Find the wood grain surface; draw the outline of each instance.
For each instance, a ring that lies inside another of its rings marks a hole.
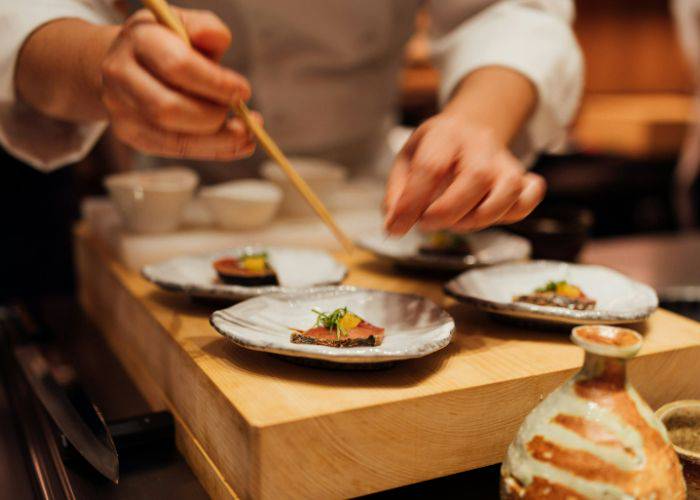
[[[183,296],[161,291],[110,257],[103,246],[80,227],[75,232],[81,302],[151,404],[170,408],[177,418],[179,447],[210,494],[218,498],[335,498],[355,496],[409,484],[499,462],[525,415],[580,365],[583,353],[568,341],[568,331],[542,331],[501,324],[442,295],[443,276],[406,276],[366,254],[357,252],[353,258],[338,256],[352,268],[346,283],[366,287],[422,294],[443,305],[456,318],[456,338],[447,349],[423,359],[407,361],[385,371],[367,372],[329,371],[298,366],[266,354],[240,349],[214,332],[207,318],[216,307],[194,304]],[[631,364],[631,381],[654,408],[675,399],[700,397],[700,324],[660,309],[646,324],[634,325],[646,338],[641,353]]]

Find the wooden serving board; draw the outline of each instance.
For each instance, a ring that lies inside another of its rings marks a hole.
[[[239,348],[215,332],[207,319],[214,308],[193,303],[183,296],[162,291],[113,259],[101,244],[79,227],[75,236],[81,302],[153,407],[170,409],[176,418],[178,446],[210,494],[218,498],[340,498],[375,492],[500,462],[523,417],[582,363],[582,351],[569,342],[566,332],[548,332],[503,325],[442,295],[442,279],[401,275],[363,252],[345,259],[351,268],[347,284],[425,295],[444,306],[455,318],[458,330],[451,346],[424,359],[404,362],[390,369],[373,372],[331,371],[298,366],[272,356]],[[700,324],[660,309],[646,324],[635,325],[645,336],[645,346],[631,365],[631,381],[653,407],[680,398],[700,398]]]

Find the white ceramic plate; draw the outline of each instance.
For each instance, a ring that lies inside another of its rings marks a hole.
[[[214,312],[210,319],[215,329],[235,343],[245,348],[288,356],[321,360],[334,363],[381,363],[425,356],[449,345],[456,325],[450,315],[430,300],[418,296],[349,287],[323,287],[309,292],[271,294],[251,299],[226,309]],[[313,326],[317,317],[311,310],[315,308],[327,312],[346,306],[353,312],[374,325],[385,328],[385,335],[381,346],[341,348],[304,344],[295,344],[290,341],[291,328],[305,330]]]
[[[496,314],[552,323],[573,324],[603,323],[608,324],[628,323],[646,319],[658,306],[658,297],[651,287],[632,280],[617,272],[601,266],[572,264],[553,261],[532,261],[534,262],[505,264],[488,268],[471,270],[463,273],[446,284],[446,292],[461,301],[473,304],[478,308]],[[565,280],[581,288],[584,293],[597,301],[595,309],[587,311],[576,311],[558,307],[512,302],[514,296],[529,293],[551,280]]]
[[[527,259],[530,255],[531,247],[529,241],[524,238],[496,229],[467,234],[467,241],[475,254],[464,257],[438,256],[421,254],[418,249],[425,236],[416,230],[410,232],[401,238],[389,238],[381,231],[358,239],[358,245],[380,257],[387,259],[399,265],[417,268],[432,268],[446,270],[460,271],[474,266],[491,265],[510,261]]]
[[[214,254],[178,257],[158,264],[145,266],[142,270],[143,277],[167,290],[178,291],[197,297],[232,300],[237,301],[267,293],[305,289],[323,285],[336,284],[341,282],[347,274],[347,268],[335,260],[326,252],[320,250],[276,247],[260,247],[251,246],[237,248]],[[213,266],[213,261],[226,256],[238,257],[243,254],[267,251],[270,264],[275,270],[280,286],[247,286],[221,283]]]

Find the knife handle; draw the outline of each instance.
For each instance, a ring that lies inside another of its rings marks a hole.
[[[108,422],[109,429],[119,455],[129,455],[133,452],[138,454],[151,451],[168,452],[174,450],[174,423],[172,415],[166,411],[161,411]]]
[[[174,449],[174,423],[172,415],[166,411],[162,411],[109,421],[107,425],[115,446],[122,466],[127,466],[132,462],[142,463],[149,460],[153,461],[170,455]],[[68,462],[80,456],[64,436],[61,436],[60,443],[61,454],[64,460]]]

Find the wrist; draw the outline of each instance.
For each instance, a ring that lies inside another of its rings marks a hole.
[[[43,114],[58,119],[75,122],[102,120],[107,116],[100,98],[101,84],[100,68],[102,61],[119,31],[118,27],[92,24],[80,19],[70,18],[61,18],[49,22],[36,29],[24,42],[18,56],[14,78],[15,90],[19,99]]]
[[[102,72],[102,65],[112,45],[120,32],[120,26],[108,25],[89,25],[86,34],[86,41],[92,49],[85,51],[79,59],[79,68],[80,74],[85,86],[91,95],[97,96],[101,96],[103,83]],[[99,99],[100,104],[99,115],[106,118],[106,110],[101,104],[101,99]]]
[[[532,113],[537,103],[537,94],[534,85],[523,75],[513,70],[503,67],[489,66],[472,71],[458,84],[442,113],[450,118],[462,123],[478,127],[491,133],[496,140],[505,146],[509,144]]]

